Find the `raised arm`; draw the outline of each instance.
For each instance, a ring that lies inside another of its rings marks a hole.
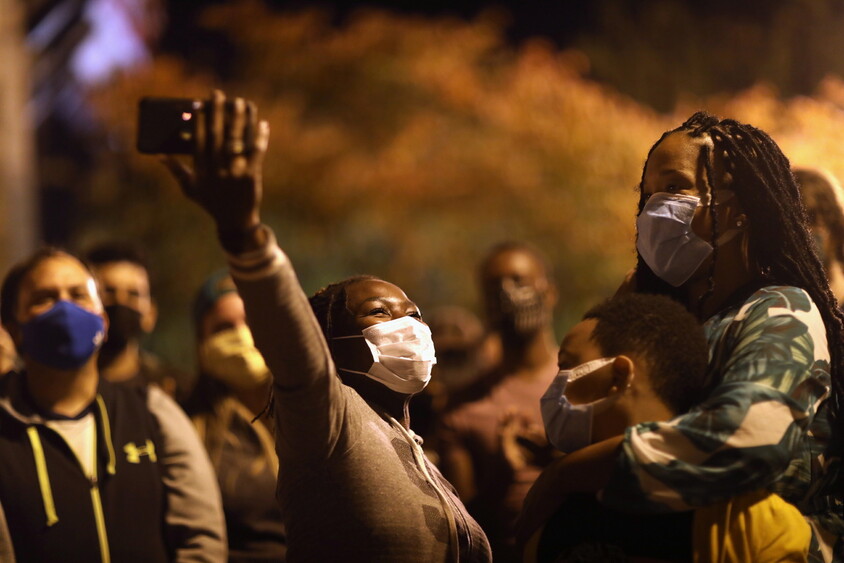
[[[315,433],[330,433],[332,427],[329,410],[315,403],[330,403],[338,392],[339,385],[325,340],[288,258],[277,245],[272,231],[261,223],[260,210],[262,195],[262,164],[268,146],[269,128],[265,121],[258,121],[255,106],[239,98],[232,100],[230,113],[226,111],[226,100],[221,92],[215,91],[197,115],[196,144],[192,165],[168,157],[165,162],[179,182],[185,194],[207,212],[215,223],[220,243],[227,253],[232,276],[244,301],[249,325],[256,343],[274,376],[276,403],[283,402],[285,408],[275,410],[278,421],[277,440],[299,440],[299,447],[307,447]],[[306,436],[300,430],[305,426],[310,428]]]
[[[227,111],[225,95],[215,90],[196,115],[196,143],[192,163],[185,163],[172,157],[164,160],[186,195],[208,213],[215,224],[221,246],[227,253],[232,272],[246,306],[248,320],[256,342],[275,377],[276,384],[289,389],[308,384],[315,369],[324,370],[327,352],[321,332],[289,261],[276,243],[273,233],[261,223],[260,209],[262,198],[262,165],[268,145],[269,127],[265,121],[258,121],[255,105],[236,97],[229,102],[232,111]],[[315,354],[302,353],[316,347]]]
[[[265,233],[261,230],[260,208],[262,197],[262,167],[269,140],[269,124],[265,121],[258,121],[255,105],[240,98],[234,98],[231,103],[231,111],[227,116],[225,95],[216,89],[209,99],[195,113],[195,149],[191,165],[171,157],[164,158],[164,162],[176,178],[186,196],[206,211],[215,223],[220,241],[227,253],[238,254],[259,249],[267,243]]]

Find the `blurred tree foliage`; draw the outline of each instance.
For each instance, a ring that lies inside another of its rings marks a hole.
[[[682,96],[690,92],[700,96],[743,90],[760,81],[771,83],[785,96],[811,94],[828,73],[844,75],[844,32],[844,0],[715,0],[691,2],[687,0],[593,0],[588,9],[593,12],[594,25],[573,40],[573,44],[585,52],[592,61],[591,77],[611,85],[641,101],[663,111],[670,111]]]
[[[234,48],[235,74],[224,84],[215,76],[194,74],[178,61],[161,57],[144,73],[119,78],[94,97],[110,136],[109,149],[102,153],[85,203],[87,221],[75,244],[81,246],[115,235],[136,239],[148,248],[154,260],[162,319],[154,347],[185,363],[191,358],[187,311],[193,292],[208,273],[224,264],[209,221],[183,197],[155,158],[134,153],[136,99],[144,95],[205,96],[213,84],[256,101],[272,132],[266,171],[265,221],[275,228],[280,242],[291,257],[307,292],[355,273],[374,273],[401,285],[423,308],[452,303],[476,306],[475,265],[493,243],[513,238],[530,240],[546,252],[556,268],[562,298],[558,313],[560,324],[578,317],[589,304],[610,295],[634,260],[633,233],[636,185],[647,147],[664,127],[664,121],[645,108],[582,78],[586,60],[576,53],[561,53],[539,41],[515,50],[506,46],[498,22],[482,18],[473,22],[396,16],[377,11],[361,12],[340,28],[331,27],[328,15],[318,10],[276,15],[256,2],[207,10],[202,24],[226,36]]]
[[[784,98],[770,85],[761,83],[731,96],[714,96],[705,100],[683,99],[674,111],[676,116],[689,115],[697,108],[704,107],[713,113],[734,118],[749,123],[769,133],[782,149],[794,167],[812,167],[826,169],[840,180],[844,180],[844,152],[841,148],[844,144],[844,81],[839,77],[830,75],[823,79],[812,96],[799,96]]]
[[[324,11],[273,12],[258,1],[207,8],[200,24],[225,42],[230,53],[222,73],[197,71],[176,58],[160,57],[144,72],[121,77],[94,95],[94,103],[109,135],[82,205],[89,212],[73,246],[83,247],[107,237],[132,238],[146,246],[153,259],[162,316],[152,347],[185,366],[193,359],[189,306],[195,290],[209,273],[225,265],[209,220],[183,197],[156,159],[134,152],[136,100],[145,95],[205,97],[212,86],[255,100],[273,130],[265,170],[265,218],[292,259],[306,292],[355,273],[372,273],[399,284],[424,309],[443,304],[463,304],[478,310],[475,267],[485,250],[504,239],[525,239],[544,249],[556,269],[561,301],[556,314],[559,334],[589,306],[610,295],[634,261],[635,190],[647,150],[663,130],[674,127],[700,107],[748,121],[769,131],[799,164],[822,165],[844,178],[840,152],[844,133],[844,85],[833,76],[824,81],[815,96],[782,101],[773,88],[758,84],[736,96],[689,97],[695,74],[657,74],[656,62],[628,58],[629,73],[675,89],[681,101],[674,113],[662,115],[586,78],[590,61],[578,51],[560,51],[543,41],[529,41],[516,48],[507,45],[500,20],[485,15],[472,20],[402,16],[375,10],[357,12],[338,27]],[[670,30],[675,37],[688,32],[681,26]],[[675,48],[666,36],[665,49]]]

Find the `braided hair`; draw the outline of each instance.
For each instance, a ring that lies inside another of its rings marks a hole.
[[[818,308],[826,327],[831,363],[832,391],[830,402],[833,429],[844,398],[844,383],[840,380],[844,372],[844,318],[829,287],[822,262],[813,250],[814,242],[808,227],[806,211],[788,160],[770,136],[755,127],[729,119],[721,120],[704,112],[697,112],[679,127],[665,133],[649,151],[648,157],[666,136],[681,130],[693,138],[708,135],[712,141],[712,148],[703,144],[699,157],[711,194],[717,189],[732,189],[749,219],[748,258],[760,281],[766,285],[779,284],[800,287],[808,293]],[[642,292],[666,294],[684,302],[681,292],[659,279],[639,255],[636,277],[637,288]],[[714,252],[709,274],[709,287],[698,303],[698,307],[711,295],[715,287],[714,270],[718,249],[715,243],[719,235],[714,197],[710,197],[708,203],[713,221],[711,240]],[[643,171],[638,210],[640,214],[648,197],[643,191],[644,175]],[[716,165],[723,167],[723,174],[716,176]]]
[[[380,280],[380,278],[370,275],[356,275],[331,284],[319,290],[309,298],[309,303],[322,331],[324,336],[330,347],[335,324],[343,317],[339,316],[343,314],[349,315],[346,305],[346,289],[354,283],[367,280]],[[263,410],[252,420],[254,421],[265,415],[273,417],[274,399],[273,385],[271,387],[267,403]]]
[[[342,313],[348,314],[346,307],[346,290],[348,286],[360,281],[373,280],[380,280],[376,276],[368,275],[356,275],[331,284],[319,290],[309,298],[310,305],[319,323],[326,340],[330,342],[334,332],[334,328]]]

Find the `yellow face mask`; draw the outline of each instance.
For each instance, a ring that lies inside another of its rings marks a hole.
[[[214,334],[204,341],[200,347],[199,354],[200,368],[207,374],[235,389],[244,390],[253,389],[266,383],[271,377],[269,370],[261,354],[255,347],[251,333],[247,326],[243,325],[238,327],[225,330]]]

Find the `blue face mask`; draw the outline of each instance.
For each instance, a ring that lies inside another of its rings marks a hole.
[[[615,357],[597,359],[583,364],[570,370],[561,370],[540,399],[540,407],[548,441],[556,448],[566,453],[570,453],[587,446],[591,443],[593,418],[596,405],[606,402],[609,398],[603,398],[591,403],[574,405],[569,402],[565,395],[565,390],[568,383],[593,372],[613,362]]]
[[[80,368],[90,358],[102,343],[104,335],[104,321],[102,317],[83,308],[69,301],[60,300],[51,309],[31,319],[22,325],[22,352],[43,365],[62,370],[70,370]]]

